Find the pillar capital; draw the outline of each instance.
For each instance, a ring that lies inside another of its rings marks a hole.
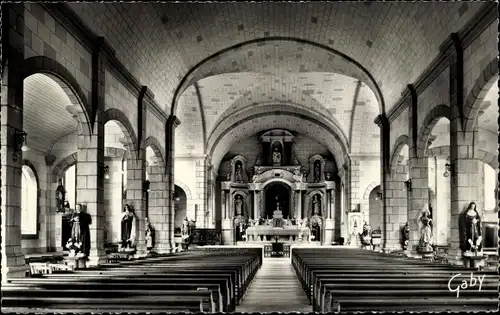
[[[221,182],[221,189],[224,190],[230,190],[231,186],[231,182],[229,181],[225,181]]]

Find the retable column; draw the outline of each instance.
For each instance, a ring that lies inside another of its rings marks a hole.
[[[222,239],[222,244],[227,245],[232,244],[232,228],[230,202],[230,196],[229,191],[231,182],[226,181],[221,183],[221,190],[226,194],[225,201],[225,210],[223,214],[224,215],[221,221]]]
[[[23,131],[23,91],[22,64],[24,60],[24,4],[20,4],[2,4],[2,23],[9,23],[6,29],[9,34],[8,38],[4,35],[2,51],[8,55],[2,59],[9,61],[3,67],[1,95],[0,99],[1,103],[1,145],[0,149],[1,161],[1,230],[2,238],[1,255],[2,283],[9,277],[23,276],[28,269],[21,248],[21,172],[22,154],[16,147],[16,135]],[[9,39],[6,43],[4,39]]]
[[[335,232],[335,222],[332,216],[332,193],[335,188],[335,182],[330,182],[326,182],[326,214],[325,225],[324,240],[323,244],[327,245],[331,245],[334,240]]]

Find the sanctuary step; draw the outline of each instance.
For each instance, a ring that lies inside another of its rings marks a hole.
[[[236,307],[236,312],[311,312],[312,308],[293,269],[289,259],[271,258],[263,259],[262,268],[258,271],[255,277],[242,300],[240,305]]]

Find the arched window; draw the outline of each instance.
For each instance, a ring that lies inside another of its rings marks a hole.
[[[38,184],[35,172],[29,165],[22,165],[21,194],[21,232],[22,236],[35,237],[38,235]]]
[[[66,169],[66,170],[64,174],[63,184],[65,188],[66,192],[66,201],[68,201],[71,209],[74,209],[76,204],[76,164],[75,164]]]

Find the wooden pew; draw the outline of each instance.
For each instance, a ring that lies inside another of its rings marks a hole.
[[[244,249],[218,249],[198,250],[192,253],[166,257],[157,257],[150,259],[121,262],[87,270],[81,270],[65,274],[45,274],[40,278],[28,278],[10,279],[10,284],[4,288],[6,301],[4,309],[19,312],[38,310],[52,311],[57,310],[64,312],[78,310],[78,303],[83,303],[85,310],[123,311],[128,308],[143,308],[148,311],[200,311],[200,304],[205,312],[223,312],[234,311],[235,306],[262,264],[262,248]],[[148,302],[143,307],[143,301]]]
[[[395,258],[385,254],[355,251],[357,250],[294,249],[292,253],[292,264],[312,303],[315,311],[394,311],[411,310],[415,311],[430,310],[435,311],[472,310],[491,310],[496,308],[498,304],[498,275],[494,273],[477,272],[477,270],[441,264],[418,261],[404,257]],[[451,277],[460,273],[464,274],[455,278],[457,282],[471,277],[470,272],[486,275],[481,291],[475,290],[469,290],[459,298],[448,289],[448,282]]]

